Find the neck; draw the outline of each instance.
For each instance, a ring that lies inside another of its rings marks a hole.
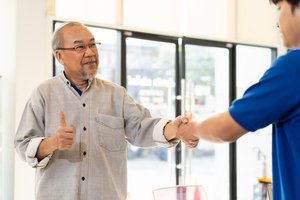
[[[83,91],[87,88],[88,84],[88,80],[82,79],[75,79],[68,75],[64,72],[64,74],[69,81],[73,84],[79,89],[82,91]]]
[[[78,81],[74,80],[70,80],[72,83],[73,84],[79,89],[82,91],[83,91],[87,88],[88,84],[88,80],[84,80]]]

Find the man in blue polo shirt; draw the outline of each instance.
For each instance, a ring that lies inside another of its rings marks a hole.
[[[182,125],[179,131],[183,140],[186,141],[197,138],[215,142],[231,142],[236,140],[248,132],[252,132],[265,127],[271,124],[273,125],[272,141],[273,191],[273,200],[293,200],[300,199],[300,48],[300,0],[269,0],[278,7],[278,20],[277,24],[281,32],[284,45],[290,50],[284,55],[278,58],[264,74],[258,82],[247,89],[242,98],[235,100],[226,112],[221,113],[217,113],[204,119],[199,119],[191,114],[189,124]]]

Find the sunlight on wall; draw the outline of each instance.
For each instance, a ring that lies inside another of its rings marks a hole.
[[[106,24],[115,25],[116,23],[117,18],[116,9],[116,1],[118,0],[84,0],[86,1],[78,0],[56,0],[56,16],[69,19],[76,20],[87,21]]]

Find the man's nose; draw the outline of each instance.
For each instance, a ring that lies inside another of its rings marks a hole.
[[[87,46],[85,51],[85,55],[95,55],[97,53],[97,49],[93,49],[88,46]]]

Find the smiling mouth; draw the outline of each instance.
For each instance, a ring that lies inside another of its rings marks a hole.
[[[96,61],[91,61],[87,62],[84,62],[83,65],[87,65],[96,64]]]
[[[83,65],[87,65],[96,64],[96,58],[88,58],[90,59],[85,59],[82,63]]]

